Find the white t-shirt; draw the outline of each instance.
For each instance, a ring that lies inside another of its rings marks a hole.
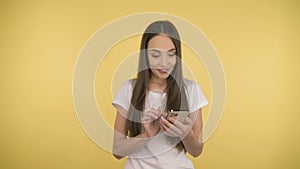
[[[176,148],[177,143],[180,142],[180,138],[173,138],[166,136],[163,132],[159,132],[156,136],[151,139],[145,146],[128,157],[126,164],[125,169],[193,169],[194,167],[191,161],[187,156],[184,150],[180,151]],[[208,104],[208,103],[200,87],[194,82],[190,80],[184,79],[185,86],[189,108],[189,112],[194,112],[199,109]],[[122,85],[117,93],[114,98],[112,103],[117,109],[117,105],[128,111],[130,106],[133,88],[133,80],[126,80]],[[166,93],[161,93],[150,91],[148,91],[145,100],[145,110],[152,108],[158,109],[160,106],[163,110],[166,103]]]

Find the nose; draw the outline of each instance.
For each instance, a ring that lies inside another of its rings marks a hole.
[[[163,66],[167,66],[168,62],[168,57],[167,59],[168,55],[167,57],[165,53],[163,56],[162,54],[160,65]]]

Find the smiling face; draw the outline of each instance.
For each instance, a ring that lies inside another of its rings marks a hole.
[[[164,35],[157,35],[152,38],[148,43],[148,47],[147,52],[149,64],[152,73],[152,77],[161,80],[166,80],[173,71],[176,64],[176,49],[174,44],[170,38],[168,36]]]

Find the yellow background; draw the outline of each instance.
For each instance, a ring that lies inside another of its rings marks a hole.
[[[293,0],[242,1],[238,0],[218,1],[177,1],[170,0],[148,1],[137,0],[113,1],[14,1],[0,2],[0,75],[1,79],[0,126],[1,135],[0,146],[0,168],[44,169],[63,168],[79,169],[84,168],[123,168],[126,160],[116,161],[110,153],[103,150],[93,143],[82,130],[73,107],[72,96],[72,78],[77,58],[81,49],[90,36],[97,30],[111,21],[130,14],[140,12],[161,12],[173,14],[186,19],[201,29],[208,37],[217,49],[225,71],[227,95],[224,113],[222,120],[213,136],[206,142],[204,152],[199,158],[193,159],[196,168],[252,169],[257,168],[266,169],[299,168],[300,142],[299,112],[298,103],[300,96],[299,56],[300,2]],[[197,80],[201,85],[210,100],[210,87],[207,81],[207,75],[204,70],[204,76],[197,76]],[[110,123],[115,116],[114,112],[105,112],[105,116]],[[99,102],[103,103],[100,96],[101,89],[96,88],[96,94]],[[103,110],[114,110],[108,103]],[[100,72],[96,80],[96,84],[101,84]],[[131,43],[134,50],[136,43],[130,39],[126,43]],[[107,103],[111,102],[111,95],[107,94]],[[186,62],[193,63],[187,57]],[[206,116],[209,108],[205,108]]]

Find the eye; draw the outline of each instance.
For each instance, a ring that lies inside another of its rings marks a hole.
[[[172,56],[171,57],[176,55],[177,54],[173,52],[169,52],[168,55],[168,56]]]
[[[161,53],[157,52],[154,51],[149,54],[153,57],[159,57],[161,55],[159,54]]]

